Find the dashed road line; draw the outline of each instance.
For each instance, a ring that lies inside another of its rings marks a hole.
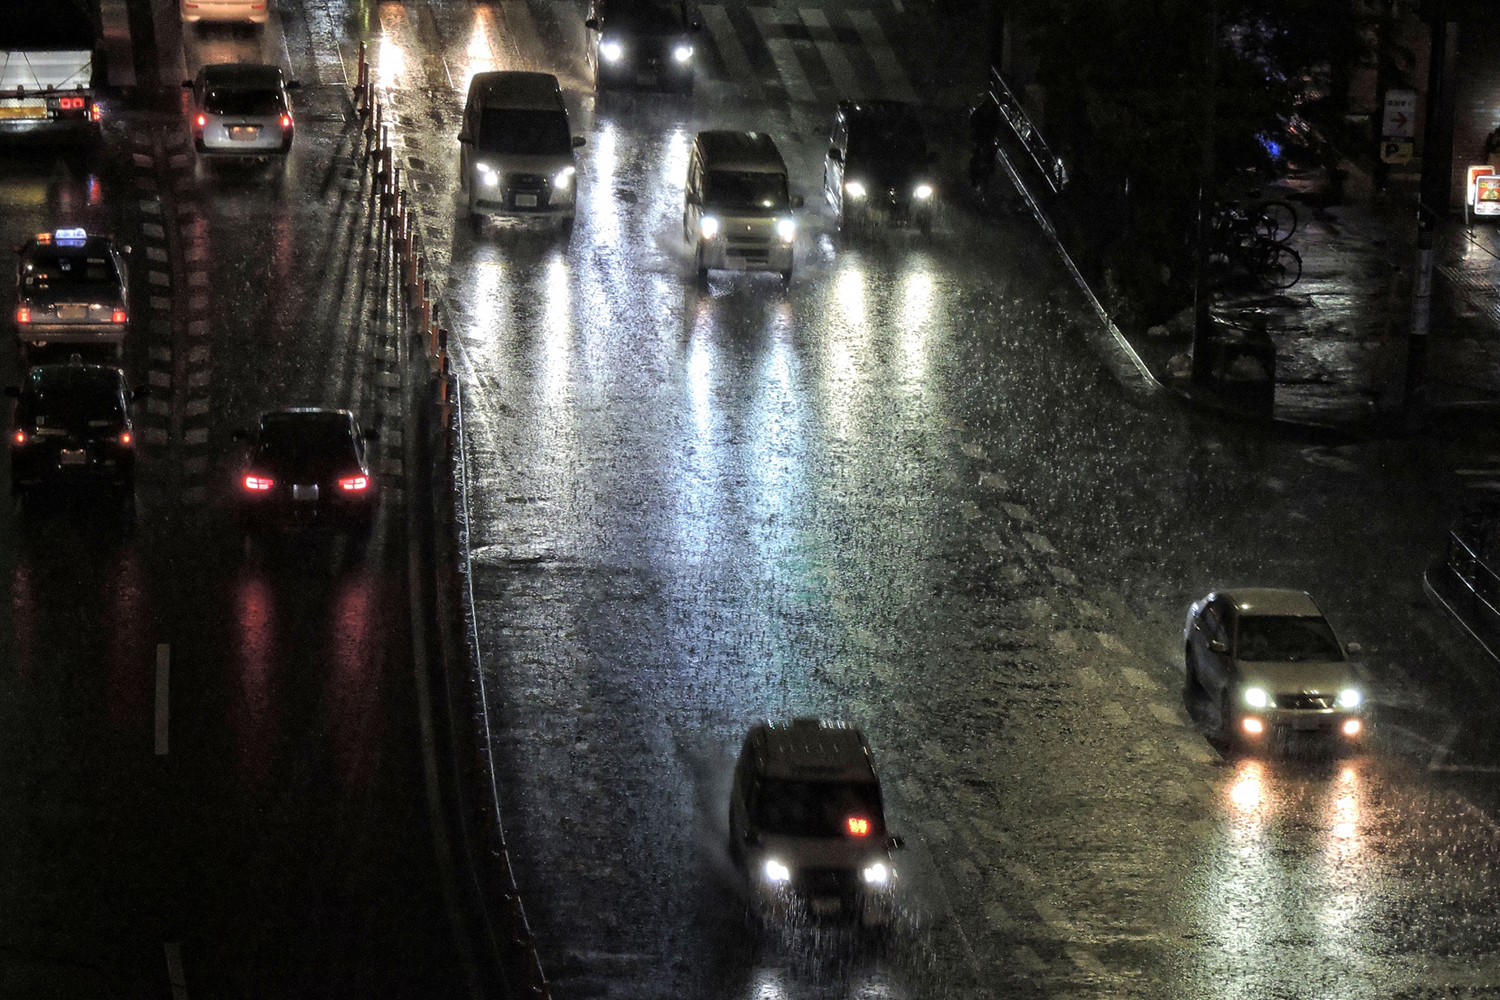
[[[164,756],[168,754],[170,648],[169,644],[158,644],[156,654],[155,677],[155,706],[154,749],[156,756]]]

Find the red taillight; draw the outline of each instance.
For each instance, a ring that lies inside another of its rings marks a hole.
[[[859,837],[863,837],[869,835],[870,823],[868,819],[860,817],[848,817],[846,823],[847,830],[850,835]]]
[[[282,114],[280,118],[280,123],[283,130],[289,129],[292,127],[293,121],[290,114]]]
[[[274,480],[268,477],[259,476],[251,474],[244,477],[243,484],[245,489],[251,491],[269,491],[274,485]]]
[[[12,436],[12,443],[19,446],[26,444],[28,439],[26,432],[23,430],[16,430]]]
[[[128,316],[126,310],[119,308],[112,310],[111,322],[117,324],[122,324],[128,322]]]
[[[195,121],[196,127],[201,129],[206,127],[207,119],[205,114],[198,114]]]
[[[102,120],[102,112],[100,106],[96,103],[90,106],[88,118],[96,123]]]
[[[30,323],[32,319],[30,307],[20,306],[16,310],[16,323],[21,324]]]
[[[58,102],[60,110],[83,110],[85,103],[84,98],[80,97],[61,97]]]
[[[368,488],[369,482],[367,476],[353,476],[339,479],[339,485],[342,490],[349,491],[362,491]]]
[[[133,434],[129,431],[122,431],[119,436],[119,443],[123,446],[131,446],[133,443]]]

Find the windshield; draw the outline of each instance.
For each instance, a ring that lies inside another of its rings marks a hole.
[[[268,418],[262,423],[259,452],[263,458],[296,464],[313,463],[343,459],[352,462],[356,459],[353,437],[348,420],[340,414],[321,418]]]
[[[705,176],[705,200],[707,204],[721,208],[785,209],[789,202],[786,179],[783,174],[768,172],[713,171]]]
[[[502,109],[485,109],[482,114],[477,146],[481,152],[520,155],[571,155],[572,143],[566,116],[561,111]]]
[[[615,5],[606,11],[605,24],[606,28],[620,28],[648,34],[677,32],[684,29],[684,21],[679,8],[675,4],[645,3],[638,5]]]
[[[915,122],[891,122],[864,126],[850,130],[848,154],[851,159],[861,159],[890,162],[915,163],[925,161],[927,154],[925,142],[920,126]]]
[[[1303,616],[1254,616],[1242,618],[1239,624],[1237,657],[1241,660],[1263,662],[1292,662],[1342,660],[1343,654],[1330,627],[1323,618]]]
[[[26,267],[23,282],[25,288],[38,291],[54,290],[89,290],[113,298],[119,297],[119,279],[113,263],[109,258],[38,253]]]
[[[209,113],[229,115],[266,116],[281,114],[285,109],[280,94],[277,90],[251,90],[220,88],[210,88],[206,93],[204,107]]]
[[[79,391],[75,389],[37,390],[29,394],[26,407],[31,421],[36,428],[109,428],[123,425],[125,416],[122,401],[117,394],[106,391]]]
[[[883,837],[883,819],[878,785],[873,782],[826,782],[785,779],[765,779],[761,787],[755,809],[756,823],[763,834],[810,837],[841,837],[850,835],[850,821],[868,837]]]

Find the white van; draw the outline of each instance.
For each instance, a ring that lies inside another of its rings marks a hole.
[[[572,136],[557,77],[547,73],[505,71],[477,73],[471,81],[459,139],[460,147],[460,189],[469,219],[477,229],[484,216],[560,218],[564,233],[571,233],[577,197],[577,179],[574,150],[586,144],[583,136]]]
[[[762,132],[704,131],[697,134],[690,157],[686,184],[683,229],[684,238],[694,249],[696,270],[701,281],[711,269],[774,271],[791,281],[796,225],[790,211],[803,203],[801,197],[790,195],[786,166],[771,136]]]

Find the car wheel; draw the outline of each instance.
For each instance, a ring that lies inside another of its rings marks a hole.
[[[779,273],[784,287],[785,286],[790,286],[792,279],[792,270],[788,269]]]
[[[575,220],[575,216],[567,216],[562,219],[560,227],[560,232],[562,240],[565,244],[570,240],[573,233]]]

